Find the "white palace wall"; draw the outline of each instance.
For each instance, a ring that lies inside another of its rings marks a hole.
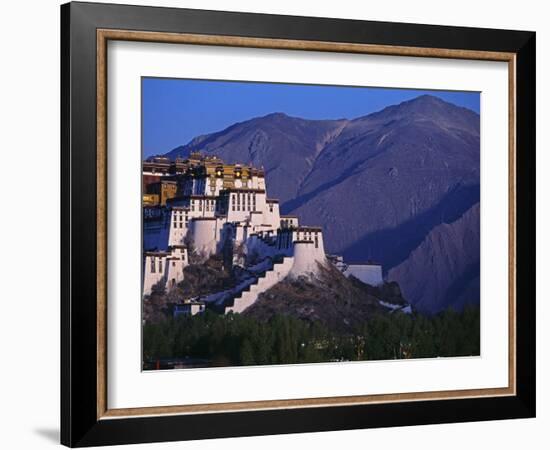
[[[263,210],[263,224],[268,225],[271,229],[276,230],[281,227],[281,222],[279,208],[279,202],[277,201],[270,200],[266,202],[266,206]]]
[[[143,221],[143,249],[146,251],[161,250],[165,250],[169,241],[170,223],[170,215],[161,215],[161,217],[152,219],[147,219]]]
[[[310,241],[298,241],[294,243],[294,263],[290,272],[290,275],[295,277],[315,275],[319,269],[319,264],[324,264],[326,260],[324,253],[319,248],[315,248],[315,244]]]
[[[377,264],[347,264],[346,268],[343,272],[346,277],[353,276],[363,282],[372,286],[378,286],[383,284],[382,266]]]
[[[190,215],[187,208],[173,208],[171,212],[170,229],[168,243],[169,246],[180,245],[184,244],[188,229],[188,223],[190,219]]]
[[[188,256],[187,249],[183,246],[172,248],[170,252],[151,252],[145,254],[143,288],[143,295],[150,295],[154,286],[161,281],[164,287],[170,289],[183,280],[184,275],[183,270],[188,264]]]
[[[190,237],[193,243],[196,252],[203,257],[207,257],[217,252],[222,240],[223,236],[222,230],[226,222],[225,218],[195,218],[190,221],[189,231]]]

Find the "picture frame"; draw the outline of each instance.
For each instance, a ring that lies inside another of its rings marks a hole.
[[[535,348],[535,32],[364,21],[72,2],[61,7],[61,351],[61,443],[71,447],[245,436],[534,417],[536,409]],[[144,408],[110,409],[107,400],[107,343],[108,339],[107,266],[107,173],[110,167],[107,158],[107,45],[108,41],[130,41],[246,48],[306,51],[449,59],[500,61],[508,64],[509,81],[508,140],[509,200],[508,247],[510,280],[508,285],[509,381],[507,388],[442,391],[337,397],[324,397],[192,405],[151,406]]]

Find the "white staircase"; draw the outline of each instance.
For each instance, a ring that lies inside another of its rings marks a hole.
[[[230,300],[226,302],[225,313],[232,312],[241,313],[255,302],[260,294],[266,291],[285,278],[289,273],[293,265],[293,257],[287,257],[289,256],[281,258],[283,259],[274,263],[272,268],[266,271],[258,277],[256,281],[248,286],[237,294]]]

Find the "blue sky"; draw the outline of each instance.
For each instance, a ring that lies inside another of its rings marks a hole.
[[[323,119],[356,118],[424,94],[436,95],[446,101],[480,112],[480,95],[476,92],[440,91],[385,88],[327,86],[290,84],[176,79],[142,78],[143,151],[145,156],[165,153],[180,145],[186,144],[195,136],[219,131],[235,123],[276,112],[283,112],[290,116],[312,119]]]

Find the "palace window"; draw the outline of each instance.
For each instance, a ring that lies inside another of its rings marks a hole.
[[[159,273],[162,273],[163,270],[162,265],[162,259],[159,258]]]
[[[155,258],[153,257],[151,257],[151,273],[155,273],[156,271]]]

